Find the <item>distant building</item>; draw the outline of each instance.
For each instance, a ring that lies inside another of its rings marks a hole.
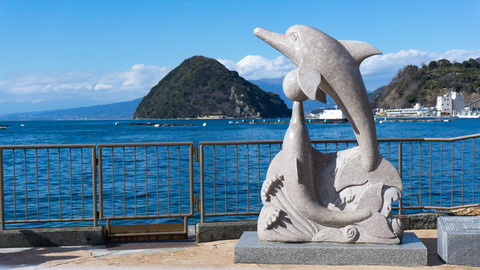
[[[451,92],[447,93],[442,96],[437,96],[437,104],[436,106],[438,115],[439,114],[446,114],[455,115],[460,114],[463,109],[464,109],[465,103],[465,99],[463,94],[458,93],[453,90]]]
[[[416,103],[414,107],[412,108],[407,108],[399,109],[401,108],[393,109],[381,109],[376,112],[376,115],[382,117],[424,117],[434,115],[434,109],[433,107],[429,108],[423,107],[420,103]]]

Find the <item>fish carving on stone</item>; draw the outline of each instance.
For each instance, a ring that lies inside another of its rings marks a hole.
[[[381,54],[379,50],[366,43],[358,41],[338,41],[318,29],[304,25],[296,25],[289,28],[285,34],[274,33],[260,28],[254,30],[255,35],[288,57],[298,68],[291,71],[284,77],[283,90],[287,97],[294,101],[291,120],[283,141],[283,148],[272,161],[262,188],[262,201],[264,205],[261,211],[258,222],[258,235],[260,240],[293,242],[304,241],[320,241],[398,244],[403,233],[403,229],[401,221],[391,216],[392,203],[401,197],[402,181],[395,167],[381,156],[379,152],[374,119],[359,68],[360,63],[369,56]],[[358,147],[334,153],[321,153],[312,147],[303,111],[303,102],[308,99],[325,102],[326,94],[330,96],[345,114],[353,129],[358,142]]]

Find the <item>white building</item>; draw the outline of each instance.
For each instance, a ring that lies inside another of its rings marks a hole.
[[[381,110],[377,112],[377,116],[384,117],[424,117],[434,115],[434,108],[429,108],[423,107],[420,103],[416,103],[414,107],[412,108],[407,108],[399,109],[401,108],[393,109]]]
[[[437,112],[439,115],[444,114],[456,115],[458,114],[464,109],[465,103],[464,95],[456,92],[452,90],[451,92],[447,93],[442,96],[438,96],[437,98],[437,102],[436,109],[437,107]]]

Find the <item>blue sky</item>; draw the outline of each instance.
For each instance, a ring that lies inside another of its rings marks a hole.
[[[443,58],[460,62],[471,57],[480,58],[480,41],[478,15],[480,11],[480,1],[447,1],[441,0],[407,1],[244,1],[87,1],[28,1],[0,0],[0,114],[37,110],[64,108],[120,102],[142,97],[173,68],[191,56],[202,55],[219,60],[230,69],[236,70],[247,79],[279,78],[295,67],[274,49],[253,35],[253,29],[259,27],[282,33],[294,24],[305,24],[315,27],[340,40],[360,40],[372,44],[385,54],[366,59],[360,68],[369,92],[387,83],[403,65],[426,63]]]

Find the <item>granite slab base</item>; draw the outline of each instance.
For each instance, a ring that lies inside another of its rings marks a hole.
[[[437,231],[438,235],[437,240],[437,250],[438,254],[447,264],[471,266],[480,266],[480,217],[472,216],[453,216],[451,217],[440,217],[438,220]]]
[[[258,239],[257,232],[248,231],[243,234],[237,243],[234,249],[235,257],[235,263],[276,264],[331,265],[379,265],[402,266],[423,266],[427,265],[427,249],[414,233],[405,233],[401,243],[397,245],[371,244],[349,244],[322,242],[294,243],[271,242],[261,241]]]

